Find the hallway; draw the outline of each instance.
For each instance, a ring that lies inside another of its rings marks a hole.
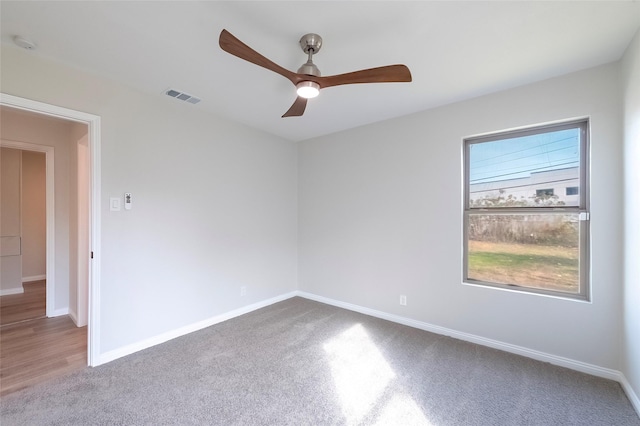
[[[0,297],[0,397],[7,394],[55,377],[67,374],[87,367],[87,327],[78,328],[68,316],[46,318],[46,284],[43,280],[24,284],[24,293]]]

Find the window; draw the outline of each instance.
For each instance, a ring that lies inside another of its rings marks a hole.
[[[463,280],[467,283],[587,300],[589,296],[589,228],[587,171],[588,159],[588,120],[581,120],[471,138],[464,140],[464,263]]]

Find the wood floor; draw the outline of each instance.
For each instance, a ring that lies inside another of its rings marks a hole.
[[[78,328],[68,316],[49,318],[44,317],[46,309],[45,285],[25,283],[25,293],[0,297],[0,397],[43,381],[75,371],[87,368],[87,327]]]
[[[30,319],[43,318],[46,316],[46,280],[23,283],[24,293],[20,294],[8,295],[0,297],[0,325],[11,324]]]

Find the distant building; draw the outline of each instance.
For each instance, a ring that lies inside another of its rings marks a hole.
[[[543,203],[556,205],[579,206],[579,167],[560,169],[531,173],[527,177],[470,184],[470,201],[472,206],[491,205],[506,203],[512,203],[525,204],[534,206]]]

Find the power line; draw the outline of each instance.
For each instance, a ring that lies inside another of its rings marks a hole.
[[[489,189],[485,189],[472,191],[469,191],[469,193],[474,193],[504,190],[509,189],[526,187],[537,186],[553,183],[565,182],[572,181],[576,180],[578,178],[570,178],[566,179],[562,179],[549,181],[531,183],[523,185],[518,185],[506,187],[502,187]]]
[[[513,173],[521,173],[529,171],[537,170],[536,167],[545,165],[543,168],[556,166],[557,165],[573,163],[580,162],[573,157],[558,158],[554,161],[561,161],[572,160],[567,163],[559,163],[548,165],[546,161],[528,165],[535,168],[531,169],[523,170],[522,166],[510,167],[498,169],[493,168],[485,172],[475,171],[473,174],[476,176],[488,173],[495,172],[505,172],[513,170],[519,170]],[[488,179],[489,177],[474,177],[475,180]]]
[[[561,139],[560,139],[530,147],[519,150],[513,151],[495,156],[493,157],[485,158],[481,160],[477,160],[477,162],[481,162],[490,160],[504,156],[511,155],[516,153],[534,149],[544,146],[577,138],[579,135],[576,135]],[[491,142],[484,142],[472,145],[479,146],[486,143],[494,143],[499,141],[493,141]]]
[[[509,162],[528,158],[541,156],[541,154],[532,154],[534,155],[529,155],[523,156],[501,161],[501,162],[494,164],[501,164]],[[547,154],[551,152],[556,152],[564,150],[576,148],[572,146],[567,146],[569,147],[563,147],[548,151],[544,154]],[[477,163],[475,161],[473,165],[469,167],[477,167]],[[480,166],[483,167],[489,167],[493,165],[491,164],[487,165]],[[481,161],[486,161],[484,160],[478,160]]]
[[[554,167],[572,164],[578,164],[579,166],[579,161],[574,161],[562,163],[559,163],[542,167],[530,169],[522,170],[517,172],[513,172],[497,175],[479,178],[469,182],[472,184],[477,183],[489,183],[487,182],[479,182],[482,181],[489,180],[489,182],[493,182],[488,179],[494,179],[494,178],[507,176],[536,171],[548,169]],[[556,170],[555,168],[550,170]],[[509,180],[507,179],[501,179],[504,180]]]

